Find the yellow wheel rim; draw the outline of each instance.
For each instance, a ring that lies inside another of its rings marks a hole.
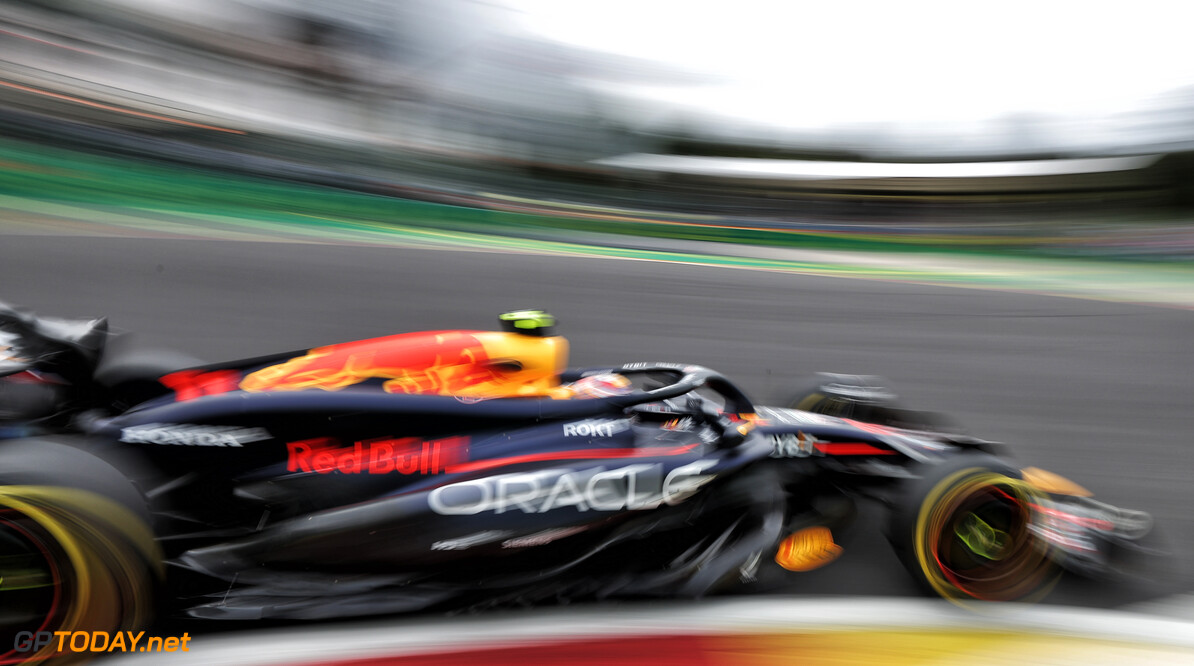
[[[938,482],[921,504],[914,530],[913,541],[915,557],[929,585],[940,595],[951,600],[973,600],[1003,601],[1044,596],[1054,579],[1053,551],[1046,544],[1033,536],[1030,530],[1032,507],[1039,499],[1039,493],[1027,483],[984,468],[969,468],[957,472]]]

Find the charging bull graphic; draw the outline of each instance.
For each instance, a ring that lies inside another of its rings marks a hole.
[[[459,331],[436,331],[397,335],[312,349],[306,354],[249,374],[240,383],[240,389],[252,392],[314,389],[337,390],[371,379],[384,379],[384,390],[393,393],[454,395],[465,397],[545,396],[558,386],[558,374],[567,364],[567,341],[561,337],[535,337],[505,332]]]

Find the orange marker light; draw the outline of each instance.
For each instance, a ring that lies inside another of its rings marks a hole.
[[[814,570],[828,564],[838,558],[842,552],[842,547],[836,544],[829,529],[822,526],[815,526],[800,530],[786,537],[780,544],[774,560],[784,568],[791,571],[802,572]]]

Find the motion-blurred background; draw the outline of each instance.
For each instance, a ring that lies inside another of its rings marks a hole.
[[[795,5],[757,0],[735,3],[538,2],[533,0],[205,0],[4,0],[0,14],[0,113],[6,153],[35,150],[44,161],[61,155],[58,149],[192,167],[484,208],[544,211],[569,219],[526,222],[541,233],[628,231],[637,235],[735,240],[757,238],[741,228],[786,229],[812,245],[884,241],[1043,253],[1182,258],[1194,251],[1188,211],[1194,204],[1194,67],[1186,51],[1179,3],[1145,3],[1126,11],[1093,10],[1080,3],[1004,3],[986,10],[961,12],[951,3]],[[62,188],[75,198],[117,193],[168,201],[149,173],[113,175],[127,163],[87,162],[97,172],[83,179],[13,172],[23,159],[9,159],[0,188],[13,194]],[[621,224],[627,209],[685,225]],[[217,204],[231,194],[193,193]]]

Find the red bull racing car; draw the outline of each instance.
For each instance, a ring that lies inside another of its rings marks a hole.
[[[762,564],[806,572],[832,561],[841,549],[833,536],[852,518],[857,503],[872,502],[886,511],[886,535],[910,574],[928,590],[952,599],[1013,600],[1043,595],[1063,567],[1089,574],[1110,573],[1113,552],[1130,547],[1152,526],[1147,514],[1108,506],[1060,475],[1012,466],[992,443],[954,433],[889,405],[883,391],[863,379],[827,374],[796,400],[801,409],[757,406],[724,375],[699,365],[647,362],[578,369],[567,368],[568,341],[555,334],[553,317],[537,310],[502,314],[502,331],[421,331],[213,365],[169,368],[162,357],[105,358],[106,322],[49,320],[15,308],[0,306],[0,596],[4,610],[0,663],[54,655],[52,644],[35,653],[8,650],[20,632],[130,629],[172,612],[203,618],[315,618],[589,598],[702,595],[750,581]]]

